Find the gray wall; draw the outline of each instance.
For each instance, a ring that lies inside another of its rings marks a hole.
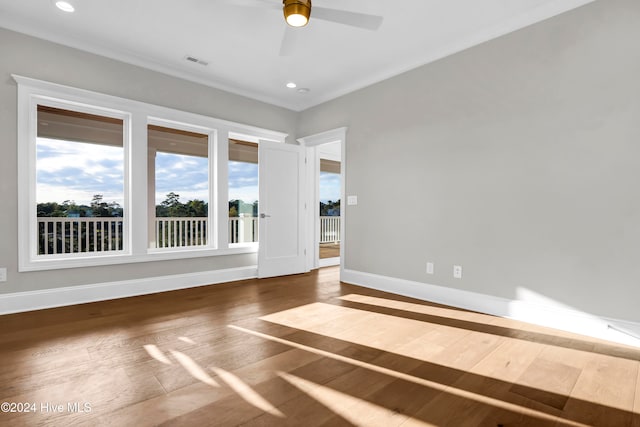
[[[5,30],[0,29],[0,199],[3,205],[0,215],[0,267],[8,267],[9,282],[0,283],[0,293],[7,293],[92,283],[133,279],[165,275],[214,270],[222,268],[256,265],[256,258],[254,254],[122,265],[27,273],[17,273],[17,173],[16,169],[17,147],[17,87],[10,74],[16,74],[196,113],[289,133],[289,140],[294,141],[297,114],[291,111],[130,65]]]
[[[515,299],[519,288],[528,289],[561,304],[593,314],[640,322],[640,139],[640,3],[636,0],[599,1],[303,112],[297,130],[300,136],[349,125],[346,148],[346,193],[358,195],[359,205],[347,207],[346,263],[344,268]],[[452,279],[452,264],[463,265],[463,280]],[[435,261],[436,275],[425,275],[426,261]]]

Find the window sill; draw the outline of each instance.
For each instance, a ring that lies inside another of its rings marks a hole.
[[[131,254],[121,253],[110,255],[71,257],[40,258],[19,266],[19,272],[23,272],[78,268],[100,266],[138,263],[197,258],[234,255],[249,254],[258,252],[258,244],[249,244],[251,245],[234,246],[227,249],[205,249],[201,248],[195,249],[154,249],[145,254]]]

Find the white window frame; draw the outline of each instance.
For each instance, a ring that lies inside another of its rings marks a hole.
[[[253,138],[284,143],[288,135],[284,133],[113,96],[34,79],[13,74],[14,79],[18,84],[18,241],[19,271],[33,271],[204,257],[257,252],[259,243],[230,246],[228,240],[228,135],[247,135]],[[50,255],[37,255],[36,196],[36,162],[37,104],[52,106],[123,119],[125,128],[124,136],[125,166],[123,233],[125,239],[122,252],[90,253]],[[209,193],[208,234],[207,245],[190,248],[149,248],[148,227],[147,161],[148,157],[147,126],[151,123],[209,134]]]
[[[253,135],[240,132],[229,132],[229,138],[239,140],[256,143],[259,147],[260,140],[265,140],[265,138],[260,138]],[[247,242],[229,243],[229,248],[245,248],[252,249],[257,252],[259,245],[259,241],[257,242]],[[228,212],[228,192],[226,193],[227,204],[225,209],[227,217],[227,223],[229,219]],[[228,150],[227,152],[227,163],[226,161],[227,169],[225,178],[228,182],[228,166],[229,162],[228,157]],[[228,190],[228,186],[224,187]],[[258,204],[260,201],[258,198]]]
[[[208,148],[207,158],[209,166],[208,171],[208,198],[209,198],[207,219],[208,223],[206,241],[206,245],[192,247],[170,248],[148,248],[149,253],[164,253],[178,251],[194,251],[208,249],[216,250],[220,242],[216,239],[217,227],[208,226],[214,223],[217,213],[217,203],[215,198],[216,194],[215,188],[218,181],[216,176],[212,172],[211,164],[214,163],[217,157],[218,145],[217,130],[209,127],[198,126],[188,123],[179,122],[165,118],[148,116],[147,121],[147,125],[154,125],[190,132],[202,134],[208,136]],[[147,230],[152,230],[149,226]],[[148,215],[147,220],[149,221]]]

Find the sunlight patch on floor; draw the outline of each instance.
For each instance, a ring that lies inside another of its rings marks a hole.
[[[423,360],[428,357],[434,356],[434,350],[442,351],[445,347],[470,335],[471,331],[467,329],[433,323],[347,307],[324,303],[315,303],[308,305],[302,306],[261,317],[262,320],[354,343]],[[486,337],[488,342],[497,339],[494,335],[477,332],[478,336]],[[424,347],[425,343],[431,344],[429,348]],[[444,359],[443,363],[447,364],[449,359]],[[451,366],[456,362],[451,359]]]
[[[386,408],[352,396],[322,385],[317,384],[294,375],[283,372],[278,372],[279,376],[332,411],[336,414],[355,426],[388,427],[399,426],[407,420],[408,416],[394,412]],[[432,426],[432,424],[420,422],[421,426]]]
[[[284,418],[285,415],[242,380],[232,373],[220,368],[214,367],[213,366],[212,371],[245,401],[255,407],[265,412],[277,417]]]
[[[178,341],[179,340],[188,344],[194,345],[197,343],[191,339],[187,337],[181,336],[182,337],[178,337]]]
[[[151,357],[160,362],[167,365],[171,365],[172,363],[170,359],[155,345],[151,344],[148,344],[143,346],[144,348]]]
[[[213,387],[219,387],[220,385],[212,378],[206,373],[202,367],[190,357],[183,353],[175,350],[169,350],[173,356],[183,367],[191,375],[196,379],[200,381]]]
[[[380,366],[309,346],[234,325],[228,325],[229,328],[269,340],[307,351],[342,362],[351,364],[358,367],[362,367],[367,369],[403,380],[411,382],[472,401],[523,414],[541,419],[555,421],[556,417],[536,410],[469,391],[460,389],[450,386]],[[563,420],[564,425],[581,425],[581,424]]]
[[[463,310],[459,310],[441,307],[425,304],[414,303],[364,295],[356,294],[351,294],[337,297],[344,301],[359,303],[381,307],[406,311],[416,313],[444,317],[454,319],[469,321],[483,321],[483,323],[489,323],[494,317],[494,316]]]

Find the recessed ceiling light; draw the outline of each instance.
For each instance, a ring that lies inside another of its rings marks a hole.
[[[308,88],[300,88],[296,91],[299,93],[304,94],[310,92],[310,89]]]
[[[292,82],[290,82],[286,84],[287,89],[288,88],[291,88],[292,89],[297,87],[296,83]]]
[[[57,8],[65,12],[71,13],[75,11],[75,10],[74,6],[70,3],[66,1],[56,1],[55,4]]]

